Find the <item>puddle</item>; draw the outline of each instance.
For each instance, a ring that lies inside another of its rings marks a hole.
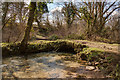
[[[26,59],[22,56],[13,57],[4,59],[3,61],[3,65],[0,66],[1,68],[2,66],[2,74],[3,78],[75,78],[82,76],[89,78],[104,78],[104,76],[101,72],[91,71],[86,70],[86,66],[84,65],[79,64],[81,63],[71,61],[67,61],[61,58],[63,58],[67,56],[74,56],[73,54],[67,53],[40,53],[36,54],[27,56],[27,59]]]

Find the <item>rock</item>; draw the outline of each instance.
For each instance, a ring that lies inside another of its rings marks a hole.
[[[15,63],[19,63],[18,62],[17,60],[11,60],[11,62]]]
[[[103,47],[106,48],[106,46]]]
[[[87,42],[82,42],[82,44],[87,44]]]
[[[31,70],[29,67],[28,70],[27,68],[25,72],[30,72]]]
[[[8,76],[10,73],[6,72],[2,72],[2,75]]]
[[[87,55],[82,53],[80,56],[81,59],[83,60],[87,60]]]
[[[110,47],[107,49],[112,50],[112,48]]]
[[[93,63],[89,62],[88,65],[91,66],[92,64]]]
[[[120,64],[120,60],[118,63]]]
[[[2,68],[8,65],[6,64],[2,64],[4,65],[0,65],[0,68]]]
[[[103,60],[103,63],[108,63],[108,61],[107,60]]]
[[[67,72],[68,75],[72,75],[72,73],[71,72]]]
[[[86,75],[82,74],[78,74],[80,75],[77,75],[77,78],[86,78]],[[83,80],[84,80],[85,79],[83,79]]]
[[[99,62],[95,62],[95,66],[99,65]]]
[[[13,75],[14,77],[21,78],[26,78],[26,76],[24,72],[14,72]]]
[[[89,71],[95,70],[95,67],[93,66],[86,66],[86,70],[90,70]]]
[[[30,68],[30,66],[25,66],[25,68]]]
[[[92,62],[98,60],[98,57],[94,56],[93,55],[89,61]]]
[[[93,71],[100,72],[99,68],[97,66],[96,69]]]
[[[100,58],[101,62],[104,58],[105,60],[105,55],[101,55]]]

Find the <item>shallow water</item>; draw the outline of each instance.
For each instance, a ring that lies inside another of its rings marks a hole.
[[[3,72],[2,74],[3,78],[75,78],[79,77],[96,78],[102,78],[104,77],[102,73],[101,72],[91,71],[86,70],[86,66],[74,61],[66,60],[63,58],[71,56],[75,56],[75,55],[68,53],[37,53],[39,54],[30,55],[26,57],[20,56],[12,57],[4,59],[3,60],[3,65],[0,66],[1,68],[2,66],[2,72]]]

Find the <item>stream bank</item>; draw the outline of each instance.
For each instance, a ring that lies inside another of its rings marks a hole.
[[[115,53],[109,52],[96,48],[91,48],[83,44],[76,42],[75,42],[68,40],[61,40],[51,41],[47,41],[41,40],[43,41],[37,42],[29,43],[25,53],[21,53],[19,53],[19,43],[14,43],[16,44],[10,43],[12,44],[3,43],[2,45],[3,55],[3,61],[8,58],[8,59],[11,58],[19,56],[24,56],[24,57],[26,60],[25,60],[28,64],[28,62],[27,57],[32,55],[36,55],[40,53],[46,52],[50,53],[51,52],[55,52],[56,54],[60,52],[67,52],[64,54],[65,56],[64,59],[62,58],[64,61],[70,61],[70,63],[74,64],[73,62],[77,62],[76,64],[78,64],[84,66],[84,70],[92,71],[96,71],[101,72],[102,75],[105,75],[101,77],[118,78],[120,77],[120,55]],[[86,75],[77,75],[77,77],[86,77],[87,73],[84,74]],[[73,55],[75,56],[66,56],[65,54],[68,53]],[[77,68],[79,69],[74,69],[77,71],[81,71],[81,68],[79,68],[80,66]],[[95,78],[97,73],[98,72],[95,72],[94,76],[92,77]],[[26,53],[27,54],[25,57],[24,54]],[[54,59],[53,56],[51,59]],[[65,68],[68,69],[72,69],[70,68]],[[56,66],[57,68],[57,65],[53,65]],[[46,76],[49,78],[51,77]],[[49,58],[50,57],[45,57],[48,58]],[[23,65],[24,67],[26,66],[24,65]],[[60,58],[62,57],[57,57]],[[22,59],[24,60],[23,58],[20,59]],[[13,61],[14,63],[14,58]],[[44,64],[44,59],[43,62]],[[53,63],[48,63],[51,64]],[[63,64],[66,65],[68,64]],[[85,72],[87,71],[82,71]],[[21,74],[23,73],[18,73]],[[50,54],[49,56],[51,56]]]

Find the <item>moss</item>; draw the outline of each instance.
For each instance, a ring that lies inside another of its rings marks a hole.
[[[83,50],[83,48],[84,48],[88,47],[79,43],[76,43],[72,41],[67,40],[63,40],[49,41],[45,41],[43,40],[38,43],[32,43],[34,42],[29,43],[25,52],[25,53],[21,53],[20,52],[19,47],[20,43],[9,43],[11,44],[7,43],[3,43],[2,46],[3,56],[18,55],[22,54],[23,55],[26,53],[28,54],[32,53],[45,52],[53,51],[60,52],[66,52],[75,53],[79,52]]]
[[[99,61],[99,57],[104,57],[103,52],[104,54],[104,51],[96,48],[83,48],[83,50],[79,53],[78,54],[78,58],[83,60],[90,61],[90,62],[93,61]]]
[[[107,75],[111,75],[113,78],[117,78],[120,77],[120,71],[118,70],[120,67],[119,60],[120,62],[120,56],[114,53],[108,52],[105,51],[100,49],[94,48],[84,48],[83,51],[82,51],[77,54],[78,60],[78,62],[83,62],[80,60],[86,60],[86,61],[91,63],[92,66],[98,66],[101,71]],[[95,65],[96,62],[98,62],[98,65]]]

